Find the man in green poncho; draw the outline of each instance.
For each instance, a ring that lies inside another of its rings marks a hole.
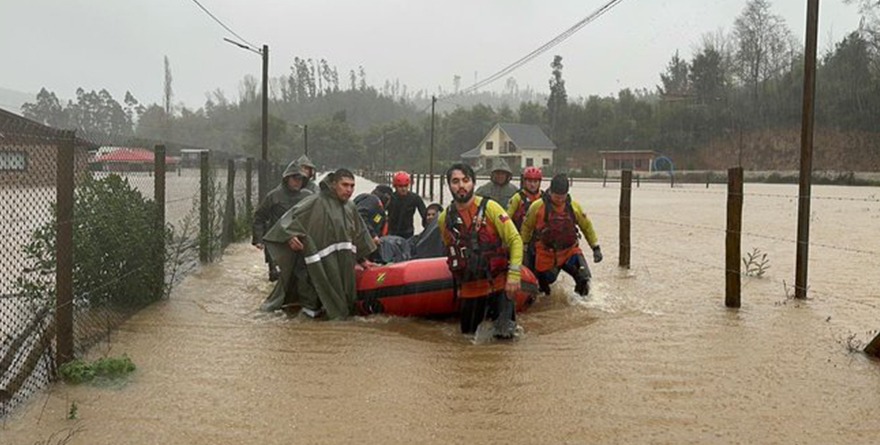
[[[274,282],[278,280],[279,276],[278,268],[274,261],[264,248],[262,238],[265,233],[292,207],[307,196],[314,193],[303,188],[308,179],[302,172],[302,166],[295,160],[289,164],[283,173],[281,183],[267,194],[254,214],[252,229],[252,245],[264,251],[265,257],[269,270],[269,281]]]
[[[366,267],[372,265],[366,259],[376,248],[368,230],[351,199],[355,183],[354,175],[346,169],[340,169],[325,178],[320,185],[320,192],[306,198],[284,215],[263,238],[267,248],[281,268],[281,280],[296,280],[285,295],[285,304],[301,306],[307,315],[315,316],[324,310],[328,318],[337,319],[349,316],[353,313],[356,298],[355,265],[360,264]]]
[[[318,193],[319,189],[315,181],[316,177],[316,167],[308,157],[307,155],[301,155],[296,161],[301,168],[301,170],[306,177],[306,182],[303,188],[310,191],[313,193]]]

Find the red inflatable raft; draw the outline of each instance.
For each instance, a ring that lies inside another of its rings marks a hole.
[[[421,259],[357,270],[357,297],[356,308],[359,314],[364,315],[382,313],[399,316],[442,316],[453,315],[458,312],[458,299],[456,298],[452,274],[448,269],[445,257],[437,258]],[[516,305],[517,311],[525,310],[533,303],[538,291],[537,280],[529,269],[521,267],[522,290],[516,294]]]

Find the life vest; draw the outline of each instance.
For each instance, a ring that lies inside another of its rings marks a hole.
[[[556,250],[564,250],[577,244],[579,235],[577,228],[577,223],[571,203],[571,196],[567,197],[563,212],[556,212],[549,195],[542,197],[544,204],[544,225],[540,232],[539,236],[541,241],[545,247]]]
[[[453,202],[447,209],[446,222],[446,229],[452,241],[448,248],[447,263],[455,278],[462,282],[484,279],[492,279],[506,272],[509,267],[509,251],[504,245],[494,226],[485,216],[487,206],[489,199],[483,198],[477,210],[469,227],[465,225]]]
[[[521,229],[522,224],[524,220],[530,205],[535,201],[542,198],[543,194],[539,190],[537,199],[532,200],[527,193],[523,190],[519,190],[518,193],[520,196],[520,202],[519,206],[511,217],[514,223],[518,230]]]

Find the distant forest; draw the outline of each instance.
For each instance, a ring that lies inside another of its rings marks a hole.
[[[653,150],[673,158],[678,169],[720,169],[741,163],[748,169],[795,169],[802,105],[804,56],[800,40],[766,0],[750,0],[727,31],[705,34],[700,42],[682,42],[687,47],[697,47],[689,61],[674,50],[653,88],[623,89],[616,96],[569,98],[565,86],[563,57],[556,55],[550,64],[547,92],[520,89],[514,79],[509,77],[502,92],[458,94],[460,78],[456,75],[453,91],[438,91],[434,124],[435,158],[440,164],[458,159],[460,154],[475,147],[496,122],[514,122],[540,125],[558,146],[557,165],[583,173],[594,173],[599,166],[598,150]],[[328,61],[295,57],[288,75],[270,79],[269,124],[270,159],[283,163],[304,152],[303,125],[308,125],[309,154],[318,165],[362,168],[427,170],[431,125],[431,95],[425,91],[411,92],[398,81],[386,81],[381,87],[367,84],[365,69],[350,70],[344,80]],[[252,75],[242,79],[237,100],[230,100],[224,91],[214,90],[201,108],[191,109],[174,103],[172,70],[165,58],[165,96],[162,104],[142,104],[128,91],[121,104],[106,91],[76,91],[76,99],[62,105],[55,94],[42,88],[35,101],[22,107],[25,116],[52,126],[106,135],[112,142],[135,138],[173,142],[260,158],[261,86]],[[817,76],[816,139],[816,167],[822,169],[880,171],[880,4],[875,0],[850,0],[859,4],[864,18],[860,27],[821,52]]]

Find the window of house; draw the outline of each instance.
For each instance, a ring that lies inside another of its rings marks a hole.
[[[542,159],[542,165],[545,166],[549,166],[550,164],[550,160],[549,158],[546,158]]]
[[[25,171],[27,168],[27,155],[25,152],[17,151],[0,151],[0,171]]]
[[[534,166],[534,159],[532,158],[526,158],[526,166],[529,167]]]
[[[485,144],[485,149],[488,151],[493,150],[493,145],[494,145],[493,141],[487,141]]]
[[[516,147],[513,141],[508,141],[508,152],[512,152],[510,153],[516,152]]]

